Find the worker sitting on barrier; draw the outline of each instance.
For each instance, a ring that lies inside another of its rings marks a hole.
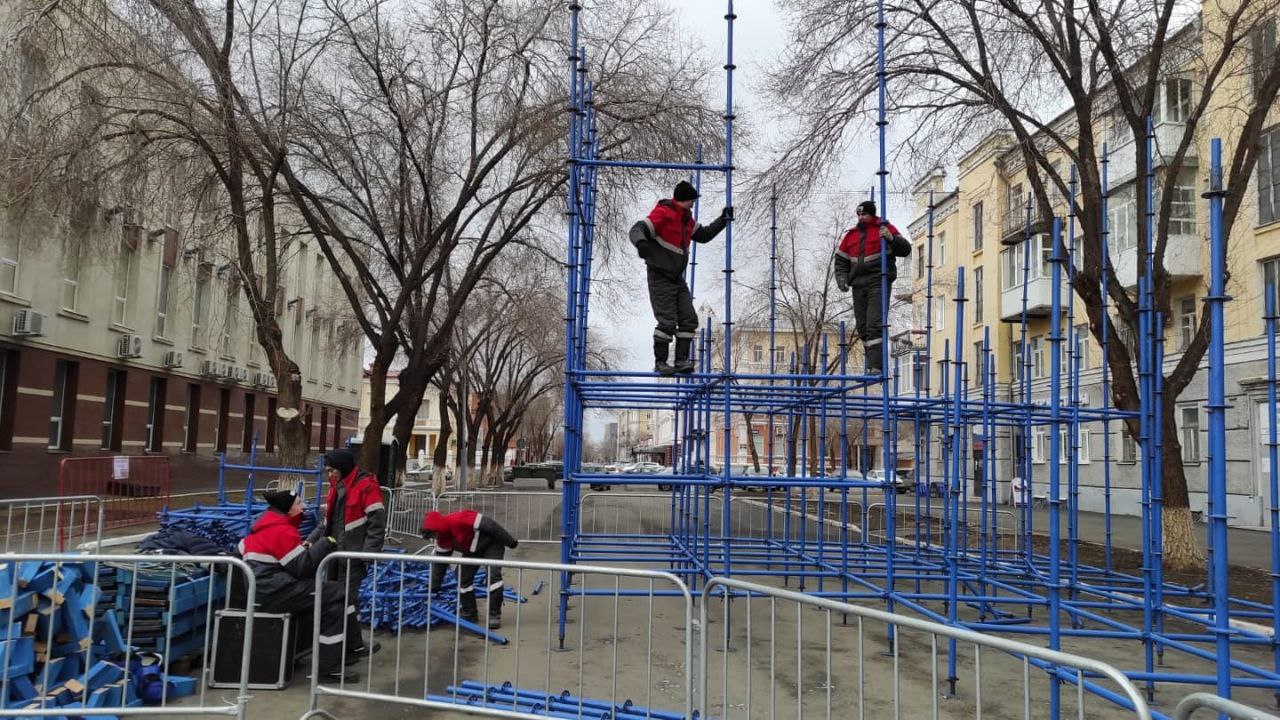
[[[324,455],[324,469],[330,483],[327,499],[317,526],[307,541],[313,543],[327,536],[337,539],[337,549],[341,551],[375,553],[382,552],[387,530],[387,513],[384,506],[381,486],[375,476],[359,468],[351,451],[344,448],[335,448]],[[346,584],[348,601],[352,606],[358,602],[359,589],[366,572],[366,563],[358,560],[343,560],[334,570],[334,578]],[[365,643],[360,640],[354,652],[361,656],[377,652],[381,648],[378,642]]]
[[[508,531],[495,521],[472,510],[461,510],[447,515],[434,511],[427,512],[423,522],[422,538],[436,541],[436,555],[449,556],[458,550],[466,558],[503,559],[506,548],[517,548],[518,542]],[[479,566],[463,564],[459,571],[457,594],[461,619],[471,622],[478,621],[474,582]],[[488,629],[496,629],[500,627],[504,588],[501,566],[486,566],[487,583]],[[439,588],[443,584],[447,563],[437,563],[432,566],[431,588]]]
[[[307,546],[303,543],[299,529],[302,520],[303,504],[300,498],[290,491],[267,490],[263,496],[270,508],[254,523],[250,532],[237,546],[238,553],[252,569],[256,582],[257,604],[266,613],[306,613],[314,610],[315,577],[320,561],[336,548],[337,541],[330,537],[323,537]],[[353,650],[362,644],[359,621],[354,606],[345,602],[345,586],[339,581],[325,581],[321,588],[321,613],[319,629],[319,669],[322,679],[333,682],[342,681],[353,682],[358,679],[354,673],[344,671],[343,645],[345,637],[348,661],[355,662]]]

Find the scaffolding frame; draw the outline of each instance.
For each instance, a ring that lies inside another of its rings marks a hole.
[[[567,290],[565,319],[564,462],[561,562],[662,565],[697,588],[714,577],[768,579],[823,597],[876,604],[976,631],[1042,636],[1055,651],[1070,637],[1128,641],[1143,649],[1140,666],[1125,671],[1153,700],[1159,683],[1211,685],[1226,699],[1234,687],[1268,688],[1280,695],[1280,646],[1272,629],[1280,625],[1280,473],[1276,422],[1270,423],[1269,448],[1273,604],[1231,598],[1228,591],[1223,305],[1226,301],[1220,140],[1212,140],[1209,192],[1211,258],[1209,294],[1204,298],[1211,329],[1208,359],[1208,572],[1203,587],[1168,583],[1163,576],[1161,483],[1164,326],[1152,289],[1154,220],[1150,201],[1142,239],[1148,251],[1139,275],[1138,411],[1123,411],[1111,405],[1107,349],[1111,333],[1103,272],[1102,407],[1081,403],[1081,361],[1074,313],[1074,272],[1076,170],[1071,168],[1069,215],[1053,219],[1050,231],[1049,400],[1033,401],[1027,307],[1031,262],[1032,206],[1028,195],[1022,248],[1021,373],[1012,383],[1014,400],[996,398],[996,369],[989,328],[984,328],[975,368],[965,359],[966,268],[957,271],[953,338],[943,342],[939,392],[929,386],[933,358],[934,206],[931,192],[926,224],[925,343],[909,354],[910,367],[924,367],[924,383],[900,394],[901,360],[882,342],[884,377],[850,371],[848,330],[840,323],[836,346],[792,353],[785,369],[777,367],[777,202],[770,208],[769,372],[733,372],[733,222],[724,230],[722,357],[716,368],[710,326],[699,330],[695,374],[666,379],[649,372],[590,369],[586,361],[598,172],[606,168],[684,170],[699,187],[706,172],[724,175],[725,205],[733,206],[734,2],[726,0],[724,155],[719,163],[705,162],[700,146],[692,163],[601,159],[586,48],[579,44],[582,4],[570,1]],[[584,415],[587,408],[656,410],[675,413],[678,450],[671,475],[640,477],[582,471]],[[577,516],[583,484],[648,485],[672,485],[669,534],[615,535],[583,532]],[[1118,572],[1113,564],[1111,425],[1136,418],[1141,426],[1141,574]],[[883,468],[895,469],[899,428],[913,429],[917,476],[909,516],[900,524],[896,483],[849,476],[849,421],[879,424]],[[1084,565],[1079,558],[1080,471],[1077,455],[1082,426],[1103,429],[1104,565]],[[768,457],[773,465],[775,421],[799,429],[785,461],[797,474],[762,477],[733,473],[731,435],[735,417],[746,412],[767,417]],[[1023,497],[1015,547],[1000,547],[993,440],[1003,433],[1021,442]],[[880,214],[888,216],[884,0],[876,15]],[[1046,550],[1036,547],[1031,443],[1037,429],[1048,433]],[[764,537],[734,535],[735,496],[763,489]],[[1052,678],[1049,717],[1059,717],[1060,685],[1082,682],[1085,689],[1127,708],[1128,701],[1093,682],[1042,664]],[[1267,290],[1268,401],[1274,419],[1277,393],[1275,290]],[[963,451],[978,434],[984,439],[982,494],[972,509]],[[1163,664],[1169,650],[1217,664],[1213,675],[1169,671]],[[1269,668],[1232,658],[1233,647],[1270,647],[1275,660]],[[826,469],[827,422],[840,423],[839,475]],[[560,586],[561,634],[570,597],[582,593],[565,573]],[[931,450],[938,437],[942,494],[934,508]],[[1105,204],[1108,158],[1104,145],[1101,166],[1104,190],[1102,243],[1105,263],[1109,236]],[[871,499],[881,501],[882,536],[867,534]],[[947,649],[949,690],[956,693],[957,653],[953,640]],[[808,458],[810,421],[818,424],[818,459]],[[722,432],[723,458],[712,458],[711,432]],[[882,315],[888,335],[890,292],[882,284]],[[695,247],[687,276],[693,288],[699,264]],[[1154,171],[1149,161],[1144,191],[1154,197]],[[1151,159],[1155,137],[1149,120],[1144,150]]]

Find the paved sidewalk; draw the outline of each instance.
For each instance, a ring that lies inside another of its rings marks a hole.
[[[1271,565],[1271,535],[1270,531],[1241,528],[1228,528],[1230,564],[1269,570]],[[1136,516],[1112,515],[1112,547],[1140,549],[1142,536],[1141,518]],[[1105,517],[1102,513],[1079,512],[1080,539],[1100,545],[1105,542]],[[1035,508],[1032,529],[1038,534],[1047,534],[1049,513],[1047,508]],[[1196,535],[1203,552],[1209,525],[1201,523],[1196,526]],[[1066,512],[1061,515],[1063,537],[1066,535]],[[1016,510],[1007,506],[1000,507],[1006,510]]]

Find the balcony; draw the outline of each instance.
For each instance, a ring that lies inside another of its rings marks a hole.
[[[1013,245],[1019,243],[1026,237],[1028,228],[1028,216],[1025,204],[1020,204],[1015,208],[1011,209],[1004,214],[1001,221],[1001,244],[1006,245]],[[1053,215],[1045,215],[1038,206],[1038,202],[1033,202],[1030,218],[1030,231],[1031,235],[1051,233]],[[1055,189],[1050,190],[1049,201],[1055,211],[1066,215],[1066,201]]]
[[[1050,316],[1052,285],[1050,277],[1034,277],[1027,282],[1026,297],[1026,309],[1028,318],[1041,318]],[[1022,316],[1023,300],[1023,285],[1019,283],[1001,292],[1000,313],[1001,320],[1005,322],[1019,322]],[[1062,307],[1066,307],[1070,291],[1069,285],[1064,277],[1062,281],[1062,293],[1060,299]]]
[[[1168,237],[1167,247],[1164,258],[1164,265],[1172,280],[1176,281],[1200,277],[1203,273],[1207,258],[1202,256],[1207,244],[1196,234],[1187,233],[1171,234]],[[1139,275],[1138,251],[1136,247],[1131,247],[1121,251],[1114,251],[1110,257],[1122,286],[1128,288],[1136,287]]]
[[[1136,152],[1146,144],[1142,142],[1135,143],[1127,129],[1120,134],[1120,139],[1109,146],[1108,169],[1109,187],[1116,188],[1136,178]],[[1186,130],[1185,122],[1160,121],[1154,125],[1154,144],[1153,153],[1154,167],[1159,168],[1169,165]],[[1197,165],[1197,145],[1192,141],[1182,164],[1184,167]]]

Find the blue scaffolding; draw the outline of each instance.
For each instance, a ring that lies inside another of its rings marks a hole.
[[[1027,288],[1032,264],[1032,205],[1028,197],[1022,249],[1021,371],[1012,383],[1014,393],[998,396],[990,330],[984,328],[973,367],[966,357],[966,274],[961,267],[955,279],[954,336],[941,348],[941,388],[930,388],[933,348],[934,209],[931,195],[926,224],[925,341],[903,359],[882,343],[884,377],[850,368],[850,339],[842,322],[835,347],[804,348],[778,368],[776,299],[777,211],[770,207],[771,248],[768,373],[733,372],[733,222],[724,229],[724,320],[717,340],[721,362],[714,363],[711,327],[700,330],[694,374],[668,379],[649,372],[592,370],[586,360],[598,172],[611,167],[686,171],[700,185],[706,172],[723,174],[726,206],[733,202],[733,1],[727,0],[723,159],[685,163],[631,161],[600,158],[586,48],[579,46],[580,3],[570,1],[568,229],[562,562],[662,565],[696,588],[715,575],[775,579],[819,596],[875,603],[972,630],[1040,636],[1055,650],[1068,638],[1131,642],[1143,660],[1123,669],[1154,698],[1158,682],[1213,686],[1225,698],[1235,686],[1280,690],[1280,646],[1269,626],[1280,626],[1280,467],[1275,420],[1269,425],[1272,604],[1233,599],[1228,592],[1223,306],[1225,273],[1221,142],[1213,140],[1210,183],[1211,286],[1204,300],[1212,330],[1209,348],[1208,570],[1204,584],[1191,587],[1165,581],[1162,558],[1162,383],[1164,319],[1156,307],[1152,280],[1153,212],[1145,218],[1146,264],[1138,272],[1139,337],[1135,339],[1140,397],[1136,413],[1112,406],[1110,373],[1103,361],[1101,407],[1081,402],[1080,331],[1062,319],[1074,312],[1074,269],[1076,172],[1071,170],[1069,215],[1051,223],[1048,400],[1033,400]],[[584,412],[590,408],[654,410],[675,413],[678,446],[672,475],[605,475],[582,470]],[[641,535],[584,532],[578,519],[582,486],[594,483],[617,485],[671,484],[670,531]],[[1111,429],[1133,420],[1141,427],[1141,573],[1117,572],[1113,558]],[[1100,566],[1080,562],[1080,427],[1101,427],[1103,433],[1104,559]],[[788,474],[764,477],[734,473],[730,437],[735,418],[746,413],[766,417],[769,461],[778,421],[800,435],[787,449]],[[880,481],[849,473],[852,422],[875,426],[882,437],[882,468],[897,468],[898,433],[911,430],[917,487],[899,518],[898,489],[890,472]],[[995,441],[1008,436],[1021,447],[1022,500],[1014,544],[1003,543],[995,492]],[[879,207],[888,214],[883,1],[877,18],[878,62]],[[1047,529],[1036,531],[1032,497],[1032,435],[1047,433]],[[1061,684],[1076,685],[1125,707],[1127,701],[1086,676],[1040,664],[1052,679],[1049,717],[1058,718]],[[1277,389],[1275,289],[1267,289],[1268,398],[1274,419]],[[972,502],[964,449],[980,436],[983,464],[981,499]],[[1171,671],[1163,661],[1169,651],[1215,664],[1214,675]],[[761,529],[737,533],[735,499],[749,489]],[[838,423],[840,468],[827,468],[827,423]],[[1117,336],[1108,325],[1106,273],[1102,273],[1102,357]],[[1270,648],[1269,667],[1232,657],[1233,648]],[[560,586],[561,632],[570,595],[586,593],[565,576]],[[904,366],[926,370],[908,393],[898,391]],[[956,691],[958,653],[953,640],[947,650],[950,690]],[[871,501],[879,501],[882,532],[868,533]],[[712,458],[713,432],[723,433],[723,458]],[[817,427],[817,458],[808,457],[810,423]],[[1143,178],[1148,199],[1154,197],[1154,170]],[[882,286],[882,315],[889,324],[889,292]],[[1150,160],[1155,139],[1149,123],[1145,150]],[[1102,241],[1105,266],[1108,235],[1104,206]],[[698,266],[695,248],[688,279],[693,287]],[[1105,192],[1108,160],[1105,146],[1101,168]],[[931,447],[938,441],[937,477]]]

